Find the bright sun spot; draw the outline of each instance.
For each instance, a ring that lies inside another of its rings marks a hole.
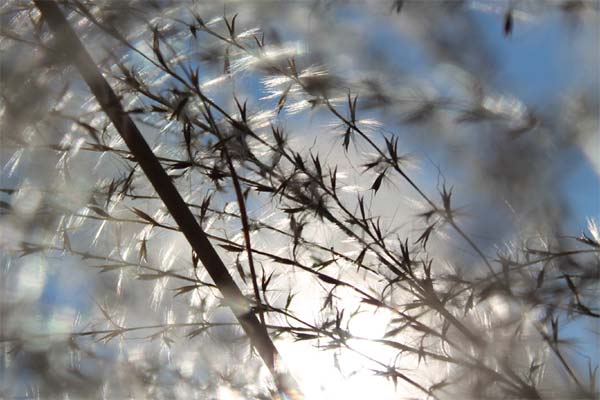
[[[399,380],[396,388],[393,382],[376,375],[375,371],[385,371],[385,366],[393,363],[396,358],[397,351],[368,339],[382,339],[388,328],[390,315],[381,309],[374,313],[372,308],[360,303],[360,299],[347,293],[342,293],[342,288],[339,293],[338,309],[345,309],[345,314],[350,314],[358,308],[360,311],[351,318],[348,327],[355,339],[348,340],[349,349],[345,348],[326,350],[322,347],[329,342],[328,338],[310,341],[278,341],[277,346],[293,375],[298,381],[307,399],[313,400],[360,399],[370,398],[384,400],[401,398],[415,394]]]

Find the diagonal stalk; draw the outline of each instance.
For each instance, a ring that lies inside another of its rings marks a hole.
[[[257,278],[252,251],[250,233],[250,229],[244,197],[241,187],[240,181],[226,144],[224,142],[222,150],[227,162],[230,172],[234,189],[240,212],[240,219],[242,224],[242,228],[247,256],[250,270],[253,289],[261,325],[266,326],[261,298],[259,291]],[[204,97],[201,97],[205,110],[205,116],[215,134],[217,134],[220,140],[225,140],[213,116],[209,105]]]
[[[33,0],[51,29],[62,49],[68,49],[70,60],[80,73],[104,111],[134,156],[136,160],[204,266],[248,336],[252,345],[256,350],[274,377],[275,383],[281,392],[297,398],[303,398],[298,385],[289,374],[281,371],[281,360],[275,347],[269,336],[252,311],[248,300],[237,286],[228,270],[156,157],[129,115],[124,110],[117,96],[99,71],[96,65],[54,1]]]

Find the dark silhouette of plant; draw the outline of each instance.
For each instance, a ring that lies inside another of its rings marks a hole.
[[[598,18],[594,3],[390,2],[372,5],[331,2],[225,4],[148,1],[91,3],[74,0],[55,2],[13,2],[2,8],[2,244],[4,249],[0,305],[3,375],[0,388],[3,397],[338,398],[373,396],[384,398],[596,398],[598,291],[600,232],[593,215],[580,236],[568,233],[574,228],[560,187],[575,149],[597,131],[597,92],[590,89],[529,106],[496,86],[497,55],[479,38],[474,9],[498,18],[499,38],[516,41],[536,14],[556,12],[585,39],[588,26]],[[401,71],[385,38],[404,25],[414,35],[410,46],[423,49],[433,61],[414,61],[420,71]],[[426,173],[415,170],[416,145],[435,157]],[[314,30],[303,32],[300,13],[305,13]],[[295,41],[296,36],[312,45],[308,53]],[[422,72],[431,82],[412,79]],[[365,40],[347,40],[360,32]]]

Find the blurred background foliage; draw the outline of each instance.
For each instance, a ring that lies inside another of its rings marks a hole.
[[[129,112],[249,299],[254,302],[286,364],[309,399],[409,398],[597,398],[600,241],[599,31],[597,1],[245,1],[63,1],[58,2],[70,23]],[[13,0],[0,4],[0,398],[193,398],[206,399],[293,398],[279,392],[184,238],[72,64],[73,54],[53,37],[32,1]],[[236,196],[233,175],[238,176],[244,196]],[[240,211],[247,211],[249,225],[245,230]]]

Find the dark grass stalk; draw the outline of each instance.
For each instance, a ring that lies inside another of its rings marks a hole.
[[[240,217],[244,238],[245,248],[248,259],[248,263],[250,271],[252,284],[259,317],[263,326],[266,326],[264,317],[257,276],[253,258],[249,224],[248,219],[246,205],[239,178],[234,165],[226,143],[223,143],[222,152],[226,159],[231,176],[236,198],[240,212]],[[206,118],[215,133],[222,142],[228,140],[221,133],[215,121],[209,106],[203,98],[204,106],[206,110]]]
[[[219,289],[258,353],[273,376],[278,389],[284,393],[301,393],[291,376],[284,379],[279,378],[281,371],[276,371],[275,362],[279,365],[282,361],[273,343],[251,309],[246,298],[237,286],[217,253],[166,173],[132,120],[124,110],[118,98],[98,70],[94,62],[83,46],[70,26],[56,3],[50,1],[34,0],[34,2],[51,28],[61,48],[70,50],[69,57],[80,73],[105,112],[129,148],[147,177],[204,265],[207,271]]]

